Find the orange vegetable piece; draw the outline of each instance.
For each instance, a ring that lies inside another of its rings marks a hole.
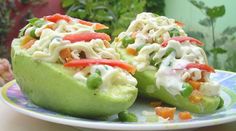
[[[185,111],[183,112],[179,112],[178,116],[180,120],[187,120],[192,119],[192,114],[191,116],[190,112]]]
[[[126,48],[127,53],[131,55],[135,55],[133,56],[137,55],[137,53],[136,49],[130,48]]]
[[[22,46],[23,49],[27,49],[31,47],[35,42],[37,40],[33,39],[29,41],[25,44],[23,45]]]
[[[106,40],[103,40],[105,47],[108,48],[110,47],[110,43]]]
[[[94,23],[87,21],[78,19],[78,23],[89,26],[91,26],[95,24],[95,30],[107,29],[110,28],[102,24],[98,23]]]
[[[95,30],[108,29],[110,28],[104,25],[99,23],[95,23]]]
[[[71,50],[68,48],[66,48],[60,51],[60,57],[63,59],[67,62],[71,61],[72,59]]]
[[[192,86],[194,90],[199,90],[201,85],[201,82],[190,80],[187,82]]]
[[[156,107],[155,109],[156,115],[163,117],[165,119],[173,120],[174,119],[174,115],[176,110],[176,108],[166,107]]]
[[[27,43],[31,40],[35,39],[34,38],[28,35],[27,35],[25,36],[24,36],[23,40],[22,38],[21,46],[25,45]]]
[[[199,82],[205,82],[206,81],[204,77],[205,75],[205,73],[203,72],[201,72],[201,79],[197,80]]]
[[[201,93],[198,91],[196,90],[195,89],[189,97],[189,100],[193,103],[197,104],[201,102],[202,101],[202,97],[203,97]]]

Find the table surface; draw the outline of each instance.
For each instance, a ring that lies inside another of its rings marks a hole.
[[[16,112],[5,104],[0,99],[0,119],[1,117],[0,124],[0,131],[87,131],[87,129],[80,129],[68,126],[57,124],[45,121],[30,117],[20,113]],[[207,131],[211,130],[216,131],[235,131],[236,129],[236,121],[234,122],[221,125],[206,127],[203,128],[189,129],[189,131]],[[91,131],[93,130],[88,130]]]

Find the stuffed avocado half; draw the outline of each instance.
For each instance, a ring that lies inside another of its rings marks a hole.
[[[135,66],[137,70],[133,77],[137,78],[139,94],[142,96],[158,99],[177,107],[177,108],[190,111],[196,113],[211,113],[215,111],[223,105],[223,100],[219,97],[220,90],[220,86],[217,82],[210,80],[210,74],[215,72],[213,68],[209,66],[204,50],[198,46],[203,46],[203,43],[193,38],[187,36],[187,35],[182,28],[183,24],[173,19],[170,19],[166,17],[144,12],[145,13],[138,14],[135,20],[133,20],[126,31],[119,34],[119,36],[114,40],[113,45],[120,54],[122,59]]]
[[[15,78],[24,94],[34,103],[45,108],[74,116],[87,117],[93,117],[106,116],[118,113],[127,109],[133,104],[137,96],[136,79],[129,73],[134,73],[135,69],[133,66],[119,60],[119,55],[114,49],[109,47],[110,37],[104,33],[97,33],[96,30],[108,28],[106,26],[98,23],[93,23],[58,14],[47,16],[43,18],[35,18],[30,20],[28,25],[22,29],[19,38],[12,41],[12,61]]]

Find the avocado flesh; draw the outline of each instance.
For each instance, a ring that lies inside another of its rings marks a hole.
[[[218,107],[220,103],[220,97],[216,96],[214,97],[210,97],[204,96],[202,101],[200,103],[196,104],[193,103],[189,101],[188,97],[183,97],[182,95],[178,95],[174,96],[171,94],[163,87],[158,88],[156,85],[156,80],[155,73],[158,71],[156,70],[149,70],[145,71],[141,71],[143,72],[136,71],[135,75],[133,76],[137,79],[138,83],[137,88],[138,86],[138,92],[140,96],[150,98],[158,99],[164,102],[177,107],[178,108],[182,110],[186,110],[195,113],[204,114],[211,113],[217,110]],[[129,63],[133,60],[133,56],[130,55],[126,53],[127,52],[123,49],[117,49],[117,51],[121,54],[121,58]]]
[[[20,43],[18,39],[13,41],[12,48],[12,60],[13,70],[15,78],[23,93],[34,103],[42,107],[65,114],[89,118],[100,117],[106,116],[118,113],[130,107],[134,102],[137,96],[137,88],[132,86],[118,85],[113,85],[112,87],[108,87],[106,92],[96,90],[92,90],[85,86],[87,85],[73,78],[74,71],[70,68],[66,68],[61,64],[57,64],[41,61],[33,60],[31,56],[30,56],[20,49],[19,45]]]

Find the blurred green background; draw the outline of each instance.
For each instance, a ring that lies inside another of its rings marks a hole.
[[[219,69],[232,71],[236,71],[236,29],[236,18],[235,9],[236,1],[232,0],[206,0],[202,1],[196,0],[4,0],[0,0],[0,57],[5,57],[9,59],[10,45],[13,38],[17,37],[18,30],[26,24],[26,20],[32,17],[41,17],[45,15],[53,14],[58,12],[82,19],[102,23],[110,27],[110,29],[105,31],[113,37],[113,38],[126,29],[131,21],[134,19],[137,14],[145,11],[154,13],[176,19],[184,23],[185,27],[184,28],[188,35],[196,38],[204,42],[206,46],[204,48],[208,56],[210,64]]]

